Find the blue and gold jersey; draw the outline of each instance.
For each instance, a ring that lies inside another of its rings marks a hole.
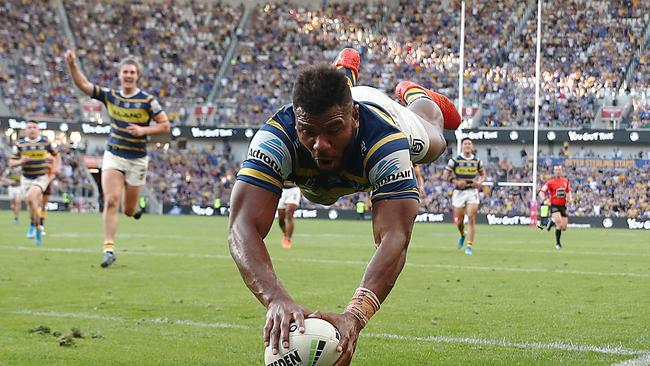
[[[474,155],[466,157],[461,154],[456,157],[449,160],[447,165],[445,169],[453,172],[456,179],[464,179],[469,183],[473,182],[478,175],[483,173],[483,168],[480,160]],[[467,186],[463,189],[471,189],[471,186]]]
[[[46,137],[43,136],[33,140],[26,137],[20,138],[13,147],[13,158],[18,160],[25,155],[31,159],[22,165],[22,175],[29,179],[34,179],[40,176],[47,174],[48,154],[56,155],[49,141]]]
[[[306,198],[313,202],[328,205],[335,203],[339,197],[359,191],[372,191],[372,200],[404,198],[420,199],[410,160],[409,143],[405,135],[398,129],[388,113],[372,103],[354,103],[359,106],[360,118],[358,131],[342,162],[340,171],[332,173],[321,172],[308,150],[299,142],[295,126],[295,115],[291,104],[284,106],[257,132],[250,145],[247,158],[242,164],[237,179],[266,189],[281,195],[284,180],[295,182]]]
[[[122,96],[120,92],[115,90],[100,87],[95,84],[91,98],[101,101],[106,107],[111,120],[111,130],[107,144],[107,150],[116,155],[128,159],[140,158],[146,156],[146,136],[142,136],[136,137],[129,133],[126,128],[130,124],[134,124],[142,126],[148,126],[153,117],[161,113],[162,109],[156,99],[151,95],[139,89],[134,95],[127,97]]]

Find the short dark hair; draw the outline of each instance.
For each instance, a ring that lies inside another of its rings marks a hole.
[[[461,139],[461,143],[462,143],[466,140],[470,140],[468,141],[473,142],[473,140],[469,137],[465,136],[467,137],[465,137]]]
[[[301,107],[306,113],[313,114],[319,114],[335,105],[344,106],[352,102],[351,91],[344,74],[338,71],[331,66],[324,64],[308,67],[300,71],[293,88],[293,102],[294,108]]]
[[[25,122],[27,123],[34,123],[38,125],[38,122],[37,121],[33,119],[30,119]]]

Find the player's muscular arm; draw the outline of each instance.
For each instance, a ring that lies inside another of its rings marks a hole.
[[[414,220],[417,213],[418,201],[413,199],[386,199],[375,203],[373,210],[373,228],[375,241],[378,245],[378,249],[366,269],[360,286],[372,290],[381,302],[386,298],[394,285],[405,263],[407,250],[413,227]]]
[[[139,126],[135,124],[131,124],[126,128],[132,135],[137,136],[152,135],[168,133],[171,129],[171,125],[169,120],[165,112],[161,112],[154,117],[156,124],[148,126]]]
[[[90,82],[86,78],[78,67],[76,60],[76,54],[74,50],[67,50],[64,56],[65,59],[68,64],[72,78],[76,86],[84,93],[89,96],[92,96],[94,85]]]
[[[270,191],[242,181],[237,181],[233,187],[230,211],[229,236],[229,246],[231,254],[236,263],[244,281],[251,291],[268,310],[266,322],[264,329],[264,339],[265,345],[270,343],[277,351],[280,335],[284,348],[288,347],[290,323],[295,320],[302,332],[304,329],[304,317],[310,313],[307,309],[295,303],[277,277],[263,239],[268,233],[272,225],[279,197]]]

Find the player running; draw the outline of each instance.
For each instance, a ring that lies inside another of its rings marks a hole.
[[[283,233],[283,238],[281,244],[284,249],[289,249],[293,246],[291,240],[294,230],[294,213],[299,206],[302,197],[300,189],[293,182],[285,181],[283,185],[283,190],[278,205],[278,223]]]
[[[568,214],[566,206],[568,196],[569,203],[573,204],[573,196],[569,184],[569,180],[564,175],[562,165],[554,165],[554,178],[545,183],[540,192],[540,197],[545,205],[550,205],[551,217],[548,221],[547,226],[548,232],[554,226],[556,226],[555,236],[556,238],[556,249],[562,249],[561,238],[561,233],[567,229],[568,219]],[[545,197],[547,192],[551,198]]]
[[[280,343],[286,349],[289,345],[289,324],[294,321],[303,332],[305,316],[320,317],[333,324],[342,335],[338,348],[342,353],[336,366],[350,365],[356,345],[358,335],[389,294],[405,263],[407,249],[418,207],[418,189],[412,171],[412,162],[423,163],[434,161],[446,148],[442,126],[455,129],[460,124],[460,117],[453,104],[446,98],[409,81],[400,82],[396,91],[399,98],[407,107],[402,106],[378,90],[370,87],[355,87],[361,58],[355,50],[343,49],[335,62],[336,68],[324,65],[308,67],[299,73],[293,89],[293,103],[282,108],[255,134],[232,191],[229,231],[230,251],[249,289],[267,309],[264,339],[277,355]],[[310,201],[330,206],[340,197],[354,192],[372,190],[374,239],[377,249],[366,269],[360,285],[343,313],[313,313],[294,301],[277,277],[263,240],[271,228],[284,180],[293,180]]]
[[[111,120],[111,129],[102,163],[102,188],[104,199],[103,219],[104,223],[104,242],[103,246],[104,256],[100,266],[106,268],[115,262],[115,237],[117,228],[118,210],[121,202],[125,214],[138,220],[141,214],[137,209],[140,187],[145,184],[148,161],[146,150],[146,136],[151,135],[169,133],[170,125],[167,116],[156,99],[151,95],[139,89],[137,83],[141,75],[138,63],[132,59],[124,59],[119,68],[120,90],[114,90],[95,85],[88,81],[77,66],[75,51],[69,50],[64,53],[75,85],[87,95],[102,102],[106,107]],[[149,125],[152,118],[157,124]]]
[[[19,224],[19,219],[22,202],[23,193],[21,187],[21,171],[20,167],[16,166],[14,167],[7,167],[4,172],[2,178],[3,183],[8,186],[8,194],[12,207],[14,214],[13,224]]]
[[[27,136],[19,139],[13,148],[13,155],[9,162],[10,167],[22,166],[21,190],[25,193],[26,197],[30,220],[30,224],[27,234],[27,238],[34,238],[35,245],[40,246],[42,243],[42,234],[40,226],[40,217],[43,193],[46,189],[49,182],[49,178],[47,172],[47,162],[48,152],[55,159],[54,168],[60,167],[60,156],[52,147],[49,141],[45,136],[41,136],[41,131],[36,121],[31,120],[26,123]],[[58,170],[53,170],[53,174],[58,174]]]
[[[442,179],[446,181],[451,179],[453,174],[452,182],[455,188],[453,192],[452,203],[454,210],[454,216],[460,236],[457,242],[457,248],[461,249],[464,245],[466,238],[464,220],[466,214],[468,219],[468,228],[467,233],[468,239],[465,254],[472,255],[473,251],[472,247],[475,240],[476,220],[476,216],[479,206],[479,194],[478,190],[486,179],[486,175],[480,160],[474,155],[473,142],[469,137],[464,137],[461,142],[462,153],[456,157],[449,160],[442,177]]]

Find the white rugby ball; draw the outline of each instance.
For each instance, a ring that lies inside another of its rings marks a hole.
[[[290,325],[289,349],[285,349],[279,344],[279,353],[273,356],[271,346],[266,347],[264,355],[264,366],[332,366],[341,354],[336,349],[341,337],[337,329],[331,324],[325,320],[314,318],[309,318],[305,320],[305,333],[300,333],[295,322]]]

